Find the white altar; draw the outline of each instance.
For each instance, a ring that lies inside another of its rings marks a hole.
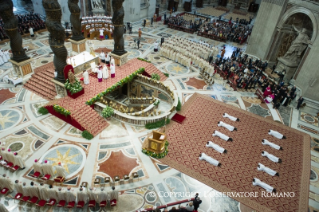
[[[93,56],[93,55],[86,51],[83,52],[75,56],[71,57],[67,59],[67,63],[72,65],[74,68],[74,73],[77,74],[91,68],[91,66],[90,64],[94,62],[97,64],[99,63],[99,58],[97,55]]]

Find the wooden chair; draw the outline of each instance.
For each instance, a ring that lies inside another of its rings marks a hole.
[[[132,175],[133,179],[138,179],[139,182],[139,176],[137,172],[133,172]]]
[[[115,185],[117,181],[118,183],[120,180],[119,176],[115,176],[114,179],[114,183]]]

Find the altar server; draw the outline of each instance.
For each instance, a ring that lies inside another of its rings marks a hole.
[[[229,130],[230,131],[235,131],[233,130],[237,131],[237,128],[228,124],[225,123],[221,121],[219,121],[218,124],[219,127],[223,127]]]
[[[100,66],[97,71],[98,82],[102,82],[102,70],[101,66]]]
[[[205,154],[206,153],[201,153],[199,156],[199,160],[204,160],[211,164],[215,166],[220,166],[221,164],[220,162]]]
[[[252,184],[255,186],[259,186],[263,188],[268,192],[276,192],[276,190],[271,186],[266,183],[263,182],[257,178],[254,178]]]
[[[102,28],[99,30],[100,34],[100,39],[103,40],[104,36],[104,30]]]
[[[83,75],[84,81],[83,79],[84,83],[85,84],[89,84],[89,75],[87,70],[85,70],[83,71]]]
[[[105,63],[105,54],[103,50],[100,54],[101,62],[104,63]]]
[[[271,154],[266,151],[262,151],[262,156],[265,156],[266,157],[272,161],[277,163],[281,163],[283,161],[281,159]]]
[[[239,121],[239,118],[234,117],[226,113],[224,113],[223,116],[224,118],[228,118],[233,121]]]
[[[279,176],[279,173],[267,167],[260,163],[258,163],[258,165],[257,170],[259,171],[263,171],[272,176]]]
[[[282,134],[278,132],[273,130],[269,130],[268,134],[273,136],[279,139],[287,139],[285,138],[287,137]]]
[[[108,69],[106,65],[104,65],[103,68],[103,79],[107,79],[109,76]]]
[[[115,63],[113,57],[111,60],[110,70],[111,68],[111,78],[114,78],[115,76]]]
[[[157,40],[154,44],[154,52],[158,52],[158,47],[159,43],[158,45]]]
[[[267,145],[273,148],[278,150],[282,150],[282,146],[281,148],[280,146],[273,143],[265,139],[263,139],[262,142],[263,145]]]
[[[208,141],[206,145],[206,147],[210,147],[221,153],[226,153],[227,151],[227,150],[212,142],[213,141]]]
[[[218,131],[213,131],[215,132],[211,135],[215,137],[216,136],[217,136],[226,141],[233,141],[233,139]]]

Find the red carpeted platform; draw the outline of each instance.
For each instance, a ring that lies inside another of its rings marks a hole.
[[[178,123],[182,124],[183,122],[186,118],[186,117],[181,115],[177,113],[172,117],[171,121],[172,120]]]
[[[195,93],[182,107],[180,114],[187,117],[182,125],[174,122],[168,125],[166,131],[169,144],[169,154],[164,158],[159,160],[163,163],[184,173],[221,192],[257,192],[258,197],[247,197],[233,196],[232,198],[255,210],[263,212],[273,211],[294,212],[299,211],[303,212],[308,210],[308,206],[310,167],[310,136],[304,133],[288,127],[274,121],[270,120],[264,118],[206,96]],[[258,178],[262,181],[272,186],[277,190],[277,194],[283,194],[289,192],[295,196],[291,197],[268,197],[262,196],[265,191],[262,187],[252,185],[253,178]],[[221,167],[216,167],[204,161],[199,160],[199,154],[202,152],[212,157],[221,163]],[[278,172],[279,176],[271,176],[263,172],[257,170],[258,162]],[[227,150],[227,154],[222,154],[212,149],[205,146],[208,141],[212,141]],[[266,151],[282,159],[282,163],[274,163],[267,158],[261,156],[261,151]],[[212,137],[212,133],[217,130],[233,138],[233,142],[228,142],[216,137]],[[219,120],[236,127],[238,131],[231,132],[224,128],[216,126]],[[262,145],[262,139],[266,139],[281,146],[284,150],[277,150],[270,147]],[[281,140],[268,135],[269,129],[275,130],[285,135],[288,138]],[[240,122],[233,122],[221,115],[225,112],[240,119]]]

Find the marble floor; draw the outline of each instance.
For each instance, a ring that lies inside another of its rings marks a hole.
[[[25,159],[26,169],[12,173],[0,167],[0,174],[7,174],[13,181],[17,179],[29,183],[32,179],[32,164],[35,159],[48,160],[54,163],[62,161],[68,173],[67,180],[62,186],[70,186],[74,191],[83,181],[93,186],[93,182],[98,177],[103,184],[105,177],[110,176],[129,174],[136,171],[139,175],[139,180],[125,182],[115,187],[121,192],[119,203],[112,211],[134,211],[138,209],[161,205],[189,198],[186,194],[199,192],[203,202],[200,207],[199,212],[251,211],[253,210],[228,197],[219,197],[211,194],[217,192],[212,188],[162,163],[143,154],[140,149],[146,137],[151,131],[144,128],[131,125],[113,119],[109,120],[110,126],[93,139],[89,141],[81,137],[81,132],[63,121],[49,114],[42,116],[36,110],[46,103],[46,100],[25,89],[20,85],[15,87],[3,81],[3,77],[11,71],[13,66],[9,63],[0,66],[0,140],[4,147],[17,152]],[[239,45],[234,43],[224,43],[169,29],[161,23],[155,23],[153,27],[143,28],[143,34],[140,49],[134,47],[134,40],[137,36],[137,31],[141,26],[141,21],[133,23],[133,35],[125,34],[125,48],[130,54],[130,58],[142,57],[150,60],[161,71],[169,74],[169,78],[164,82],[179,96],[183,104],[195,91],[226,103],[269,119],[281,121],[286,125],[309,134],[312,138],[310,191],[309,196],[309,211],[319,210],[319,135],[318,118],[315,111],[304,108],[299,111],[294,108],[295,101],[288,107],[275,110],[271,106],[260,102],[253,92],[236,92],[216,74],[214,86],[208,86],[199,75],[199,70],[194,67],[184,67],[161,56],[153,51],[153,43],[160,40],[161,36],[169,37],[174,35],[183,37],[197,41],[201,39],[218,47],[227,46],[226,52]],[[27,54],[33,58],[32,67],[36,68],[53,60],[53,55],[48,43],[48,31],[36,35],[36,39],[24,38],[23,45],[29,48]],[[20,204],[7,197],[1,197],[1,202],[11,211],[39,211],[39,209],[29,204]],[[95,49],[103,47],[112,48],[114,42],[110,40],[104,41],[93,40],[92,43]],[[169,192],[181,192],[187,196],[176,196],[162,195]],[[9,49],[9,43],[0,45],[3,50]],[[71,43],[65,42],[67,49],[71,53]],[[50,210],[45,207],[44,211],[56,211],[63,210],[54,208]],[[106,190],[110,191],[110,186],[106,185]],[[245,50],[245,45],[239,47]],[[165,104],[159,106],[165,108]],[[98,211],[99,207],[93,210]]]

